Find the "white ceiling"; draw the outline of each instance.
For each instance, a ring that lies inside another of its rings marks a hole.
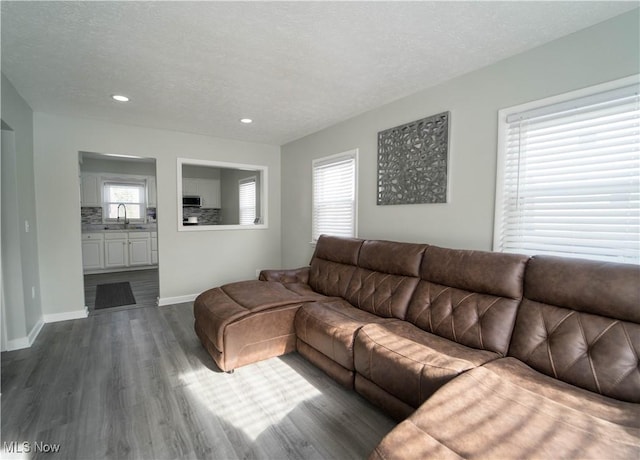
[[[371,109],[607,19],[637,7],[637,2],[178,2],[1,2],[2,71],[34,110],[279,145],[301,137]],[[119,104],[109,99],[111,94],[126,94],[133,100],[127,104]],[[256,120],[252,125],[242,125],[237,121],[244,116]]]

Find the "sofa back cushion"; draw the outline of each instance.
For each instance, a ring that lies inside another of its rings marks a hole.
[[[640,404],[640,266],[544,256],[535,256],[530,261],[525,276],[524,298],[518,314],[509,353],[538,371],[576,386],[617,399]]]
[[[519,303],[523,294],[523,279],[528,257],[523,255],[464,250],[445,249],[430,245],[425,252],[420,271],[421,280],[418,285],[408,308],[406,319],[422,329],[445,338],[470,347],[492,351],[503,355],[507,353]]]
[[[417,284],[420,266],[426,245],[385,241],[370,240],[364,242],[361,248],[357,267],[348,286],[345,299],[355,306],[361,309],[382,317],[392,317],[404,319],[409,302]]]
[[[325,295],[345,298],[346,290],[355,271],[363,239],[343,238],[321,235],[317,242],[315,251],[310,265],[309,278],[309,284],[314,291]]]

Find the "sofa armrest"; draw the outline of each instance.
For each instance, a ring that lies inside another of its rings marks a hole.
[[[284,283],[301,283],[308,284],[309,276],[309,267],[301,267],[303,268],[284,270],[262,270],[260,273],[259,280],[264,281],[274,281]]]

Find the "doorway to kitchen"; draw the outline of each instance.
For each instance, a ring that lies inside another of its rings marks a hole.
[[[82,256],[85,298],[85,304],[91,315],[129,309],[156,306],[159,294],[156,171],[155,159],[122,155],[115,155],[87,152],[79,152],[79,174],[81,213]]]

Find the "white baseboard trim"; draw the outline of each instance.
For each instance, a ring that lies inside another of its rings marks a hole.
[[[31,330],[26,337],[22,337],[12,340],[8,340],[6,344],[7,349],[2,351],[12,351],[31,347],[35,341],[43,326],[44,326],[44,322],[41,318],[34,326]]]
[[[23,337],[11,340],[7,340],[6,347],[6,351],[12,351],[27,348],[31,347],[30,346],[28,337]]]
[[[43,315],[41,319],[36,323],[27,336],[7,341],[6,346],[6,351],[12,351],[31,347],[42,329],[45,323],[50,323],[84,318],[88,317],[88,308],[85,306],[83,310],[53,314],[49,314]]]
[[[88,317],[88,308],[85,306],[83,310],[80,310],[67,312],[51,314],[47,314],[43,315],[43,319],[44,323],[50,323],[71,320],[78,319],[82,319]]]
[[[194,301],[199,294],[190,294],[186,295],[173,297],[158,298],[158,306],[164,306]]]
[[[41,330],[45,323],[44,323],[43,319],[40,319],[34,326],[28,335],[28,339],[29,345],[30,346],[34,343]]]

